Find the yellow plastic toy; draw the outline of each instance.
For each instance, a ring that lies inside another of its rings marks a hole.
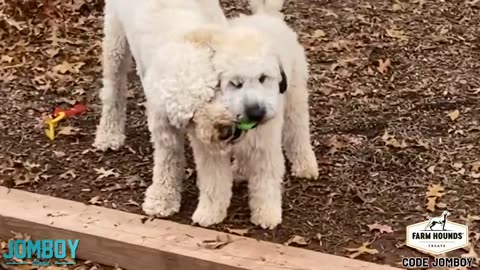
[[[51,140],[54,140],[55,136],[55,129],[58,125],[58,122],[65,118],[66,115],[65,112],[59,112],[57,116],[55,118],[49,117],[49,118],[45,120],[45,123],[48,127],[48,129],[45,129],[45,133],[47,137]]]

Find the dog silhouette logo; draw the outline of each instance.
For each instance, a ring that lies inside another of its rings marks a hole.
[[[468,246],[468,239],[469,235],[467,226],[453,222],[449,220],[451,213],[445,210],[439,216],[429,217],[427,221],[409,225],[406,230],[406,242],[407,246],[411,247],[430,254],[437,255],[441,254]]]
[[[434,227],[437,225],[442,225],[442,230],[445,231],[446,231],[445,227],[447,223],[447,218],[450,214],[449,212],[445,210],[439,217],[433,217],[429,218],[429,220],[427,226],[426,225],[425,229],[433,230],[433,226]]]

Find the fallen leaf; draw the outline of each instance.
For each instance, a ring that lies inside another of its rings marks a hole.
[[[99,169],[95,168],[94,169],[99,175],[97,179],[100,179],[105,178],[110,176],[119,177],[120,175],[120,174],[113,171],[115,169],[105,170],[103,167]]]
[[[467,165],[471,168],[472,171],[478,172],[480,168],[480,161],[475,161],[477,162],[473,162]]]
[[[388,70],[391,66],[391,61],[388,57],[384,62],[382,59],[378,60],[379,66],[378,64],[377,70],[382,74],[384,74],[388,72]]]
[[[460,116],[460,114],[459,110],[455,110],[447,114],[453,122],[454,121]]]
[[[140,207],[139,203],[136,202],[131,199],[129,199],[127,203],[123,204],[126,205],[133,205],[139,207]]]
[[[470,175],[472,178],[476,179],[480,178],[480,173],[475,172],[471,172]]]
[[[384,233],[392,233],[393,231],[391,227],[392,226],[377,224],[379,223],[377,223],[373,224],[367,225],[370,231],[378,230],[381,234]]]
[[[392,7],[392,11],[396,12],[397,11],[402,10],[402,6],[400,4],[396,3],[397,4],[393,4]]]
[[[66,155],[65,152],[61,151],[53,151],[54,155],[58,158],[64,157]]]
[[[368,245],[369,247],[370,243],[363,243],[362,246],[361,246],[357,248],[344,248],[348,251],[353,253],[348,256],[351,258],[355,258],[363,254],[369,254],[374,255],[379,253],[379,251],[375,249],[368,248]]]
[[[428,167],[427,171],[431,173],[432,174],[434,174],[435,169],[436,165],[432,165]]]
[[[2,55],[0,59],[1,62],[11,63],[13,59],[13,58],[7,55]]]
[[[126,184],[126,185],[131,186],[135,185],[137,181],[138,182],[141,182],[142,180],[142,178],[138,175],[132,175],[134,176],[129,176],[125,178]]]
[[[29,174],[28,173],[26,174],[19,174],[14,176],[14,182],[15,186],[18,186],[30,183],[31,182],[31,178]]]
[[[80,128],[78,128],[70,126],[64,126],[66,127],[61,127],[59,131],[58,130],[58,134],[70,136],[71,135],[76,135],[79,130],[80,132]]]
[[[294,235],[283,244],[288,246],[292,244],[293,243],[302,246],[308,245],[308,243],[303,236]]]
[[[326,35],[326,33],[322,30],[318,29],[314,31],[312,35],[313,38],[318,38],[327,36]]]
[[[435,211],[436,201],[437,197],[430,197],[428,198],[427,199],[427,207],[426,207],[430,212],[434,212]]]
[[[229,233],[236,234],[242,236],[246,235],[248,233],[249,229],[233,229],[227,228],[227,230]]]
[[[400,30],[390,29],[386,29],[387,36],[394,38],[395,38],[399,39],[403,41],[408,40],[408,37],[406,36],[404,31]]]
[[[403,140],[401,144],[393,135],[388,134],[388,133],[386,130],[383,136],[382,135],[382,140],[385,142],[386,146],[391,146],[395,148],[405,148],[409,146]]]
[[[434,184],[428,187],[428,191],[426,193],[426,197],[441,197],[445,194],[443,193],[445,189],[441,185],[435,184]]]
[[[72,63],[70,63],[66,61],[63,61],[62,64],[57,65],[52,68],[52,69],[55,73],[66,74],[67,72],[74,73],[79,73],[80,68],[84,65],[86,64],[82,62]]]
[[[92,197],[89,201],[89,204],[98,205],[102,204],[101,203],[100,198],[100,196],[96,196]]]
[[[447,207],[447,205],[446,204],[442,202],[438,202],[436,205],[437,208],[442,209],[446,209]]]
[[[76,178],[76,175],[73,169],[69,169],[71,170],[68,170],[59,176],[60,179],[66,179],[70,177],[74,179]]]
[[[124,187],[118,183],[115,183],[115,185],[109,187],[103,188],[100,190],[103,192],[107,191],[109,192],[123,189]]]
[[[331,155],[335,154],[337,151],[346,147],[346,145],[340,141],[336,135],[335,135],[328,139],[327,145],[331,147],[330,148],[327,154],[328,156],[329,154]]]

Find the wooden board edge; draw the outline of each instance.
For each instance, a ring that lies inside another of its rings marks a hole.
[[[34,239],[79,239],[78,257],[108,265],[116,265],[128,270],[174,270],[261,270],[286,269],[305,270],[324,269],[347,270],[393,270],[398,268],[366,262],[328,254],[256,240],[206,229],[158,219],[144,222],[144,216],[52,197],[4,187],[0,188],[0,237],[5,239],[12,236],[12,231],[26,233]],[[204,242],[220,238],[224,239],[228,238],[233,241],[219,249],[210,249],[205,247]]]

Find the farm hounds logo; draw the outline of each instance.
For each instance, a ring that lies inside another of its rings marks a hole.
[[[75,265],[74,261],[64,261],[70,258],[74,260],[76,257],[76,252],[79,244],[79,240],[55,240],[46,239],[42,240],[10,240],[7,246],[8,250],[0,256],[4,258],[6,265],[22,265],[45,266],[50,266],[53,259],[53,265]],[[67,258],[67,249],[69,251],[69,255]]]
[[[432,217],[427,221],[411,225],[407,227],[407,233],[406,242],[407,246],[435,255],[438,255],[468,246],[468,226],[463,225],[448,221],[448,216],[451,214],[447,211],[443,211],[442,215],[438,217]]]
[[[468,238],[469,234],[468,227],[464,225],[455,223],[448,220],[450,213],[446,210],[439,216],[430,218],[426,221],[408,226],[406,232],[406,245],[410,247],[432,255],[438,255],[465,247],[469,245]],[[436,257],[431,262],[429,257],[406,258],[402,260],[402,266],[409,268],[413,267],[418,268],[441,267],[471,267],[473,263],[473,258],[445,257]]]

